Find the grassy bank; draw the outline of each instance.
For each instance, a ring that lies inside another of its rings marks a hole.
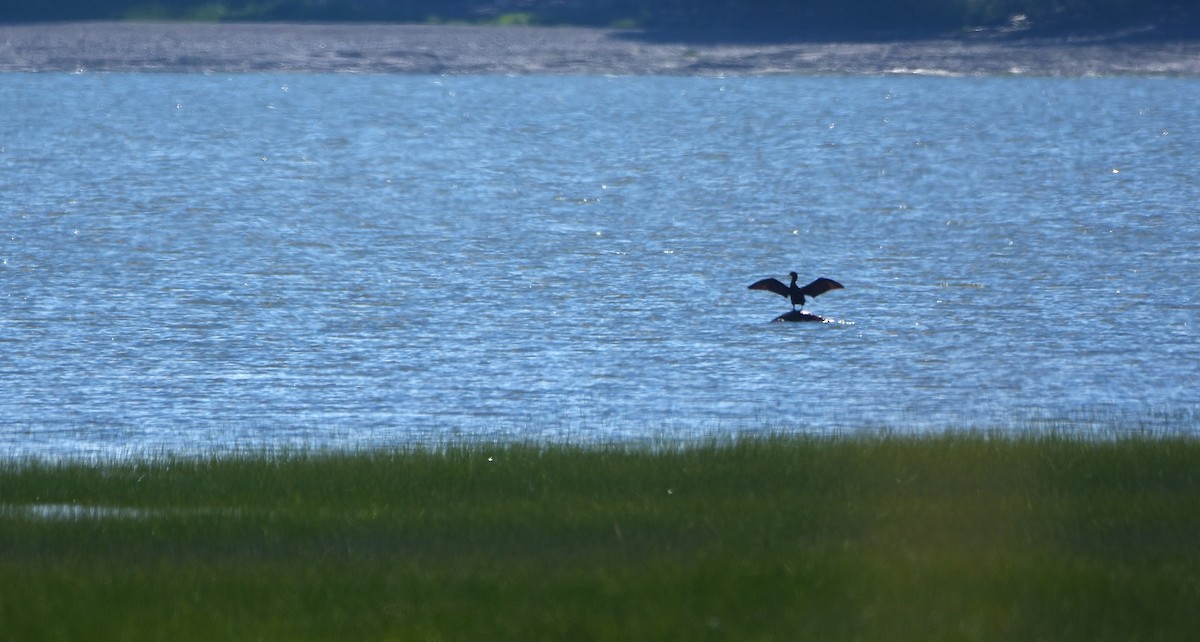
[[[0,22],[83,20],[288,21],[306,21],[572,25],[711,30],[733,29],[770,34],[774,37],[817,36],[831,32],[840,36],[924,35],[992,27],[1008,27],[1018,15],[1021,27],[1054,31],[1105,31],[1152,27],[1195,36],[1200,15],[1193,3],[1176,0],[844,0],[836,3],[823,0],[677,0],[669,3],[644,0],[405,0],[370,1],[358,0],[62,0],[50,4],[41,0],[9,0],[0,7]]]
[[[1182,438],[1091,441],[1053,436],[993,439],[976,434],[931,437],[780,438],[664,451],[511,446],[451,448],[441,451],[328,454],[90,464],[21,463],[0,469],[0,640],[209,640],[213,639],[362,640],[705,640],[1185,640],[1200,627],[1200,441]]]

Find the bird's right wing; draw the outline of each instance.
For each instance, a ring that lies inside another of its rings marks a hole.
[[[822,277],[815,280],[802,288],[801,293],[805,296],[810,297],[814,297],[834,289],[844,289],[841,284],[831,279]]]
[[[788,286],[774,278],[765,278],[754,283],[748,287],[748,289],[757,290],[766,290],[786,297],[790,295]]]

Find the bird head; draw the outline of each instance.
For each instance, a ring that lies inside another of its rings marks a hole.
[[[798,278],[798,273],[794,272],[790,272],[789,275],[792,281],[796,281]]]

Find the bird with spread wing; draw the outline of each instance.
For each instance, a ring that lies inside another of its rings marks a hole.
[[[758,281],[749,286],[749,289],[769,291],[789,298],[794,312],[799,305],[802,313],[806,297],[812,298],[834,289],[845,289],[841,284],[831,279],[821,277],[802,287],[797,286],[798,275],[795,271],[790,273],[791,282],[789,286],[774,278],[769,277]]]

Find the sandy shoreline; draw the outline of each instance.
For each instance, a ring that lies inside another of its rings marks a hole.
[[[1139,74],[1200,76],[1200,42],[1081,41],[987,37],[884,42],[721,42],[671,37],[647,32],[569,27],[540,28],[357,24],[66,23],[62,24],[0,25],[0,71],[309,72],[411,73],[416,74],[659,74],[670,75],[767,74],[888,74],[974,75],[1017,74],[1073,76]]]

